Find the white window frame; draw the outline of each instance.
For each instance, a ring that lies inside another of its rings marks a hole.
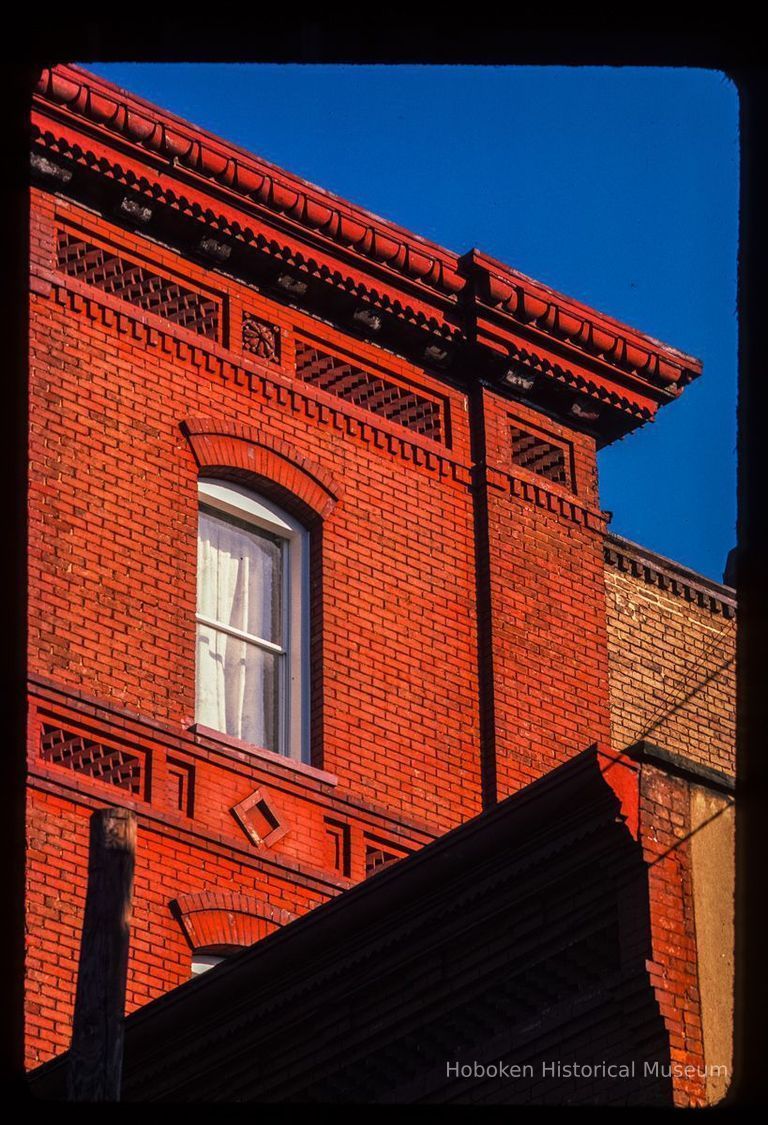
[[[309,532],[297,519],[266,499],[241,486],[220,480],[204,478],[198,482],[198,505],[233,516],[239,520],[267,531],[283,541],[282,562],[283,647],[252,637],[196,614],[196,622],[258,644],[267,651],[283,654],[278,681],[278,724],[277,753],[300,761],[309,762]]]
[[[201,975],[222,962],[226,959],[224,955],[198,954],[192,954],[191,965],[191,978]]]

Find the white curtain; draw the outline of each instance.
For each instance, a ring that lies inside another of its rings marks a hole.
[[[206,619],[281,645],[281,545],[269,533],[247,529],[206,511],[200,511],[198,545],[198,614]],[[278,726],[277,717],[280,656],[198,621],[197,682],[197,722],[268,749],[277,749]]]

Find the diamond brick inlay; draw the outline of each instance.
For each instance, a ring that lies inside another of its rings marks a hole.
[[[232,808],[231,813],[257,848],[272,846],[287,833],[288,829],[281,821],[272,803],[260,788]]]
[[[301,340],[296,342],[296,371],[299,378],[308,383],[372,413],[376,414],[437,442],[444,442],[444,424],[442,404],[411,388],[397,384],[324,352]]]
[[[70,231],[59,230],[57,240],[57,266],[66,274],[210,339],[218,339],[220,312],[218,302],[155,273],[145,266],[125,259],[106,248],[94,245]]]
[[[566,452],[563,447],[552,444],[542,437],[524,431],[516,427],[511,427],[512,447],[512,459],[514,463],[553,482],[570,487],[570,476],[566,459]]]

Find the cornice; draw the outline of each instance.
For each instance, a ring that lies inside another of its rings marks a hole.
[[[606,404],[635,419],[638,425],[651,420],[658,404],[657,396],[648,396],[648,387],[638,387],[640,395],[621,394],[621,384],[617,384],[609,371],[605,369],[602,380],[599,373],[574,370],[575,365],[568,366],[564,357],[556,357],[550,350],[534,340],[521,340],[508,337],[504,344],[505,357],[535,376],[539,374],[571,388],[585,396]]]
[[[646,740],[641,740],[625,749],[625,754],[636,761],[647,763],[690,782],[718,792],[733,793],[736,787],[736,781],[734,777],[682,755],[675,753]]]
[[[517,323],[539,331],[545,336],[564,343],[627,373],[676,393],[702,372],[701,361],[592,309],[544,285],[476,250],[471,250],[468,256],[482,275],[482,285],[478,288],[477,301],[483,308],[505,313]]]
[[[170,1066],[181,1071],[200,1050],[200,1040],[205,1042],[204,1059],[214,1072],[221,1066],[214,1052],[225,1050],[236,1070],[253,1048],[252,1038],[258,1039],[274,1022],[279,1025],[287,1013],[304,1004],[312,1006],[318,999],[348,987],[349,981],[386,958],[396,965],[409,957],[408,950],[431,941],[433,933],[463,930],[466,918],[490,920],[509,908],[500,899],[505,887],[530,888],[530,880],[565,856],[573,855],[575,845],[592,846],[593,854],[605,851],[603,841],[616,821],[614,807],[607,800],[602,806],[590,805],[591,820],[581,811],[573,815],[569,824],[561,814],[555,839],[552,831],[542,834],[527,847],[527,854],[513,854],[504,866],[479,871],[470,881],[459,879],[451,886],[451,896],[445,896],[444,885],[436,881],[437,890],[400,906],[396,913],[397,922],[372,923],[361,942],[353,930],[354,940],[345,943],[343,954],[324,955],[313,963],[311,973],[286,975],[265,973],[262,980],[269,982],[257,992],[244,983],[237,1001],[226,1003],[194,1027],[193,1033],[175,1038],[171,1052],[142,1059],[141,1082],[159,1079]],[[162,996],[155,1010],[163,1020],[170,1008]],[[300,942],[310,928],[301,916],[303,933],[299,935],[294,924],[293,934]],[[131,1023],[131,1031],[140,1035],[142,1023],[137,1016]],[[263,958],[269,956],[265,938],[259,944]],[[326,909],[324,918],[312,919],[323,926],[332,915]],[[143,1009],[151,1025],[153,1013]],[[525,957],[527,951],[524,946],[517,958]],[[186,997],[175,997],[183,1007]],[[578,829],[571,827],[576,819],[581,824]],[[310,913],[317,915],[327,904]],[[396,1013],[389,1013],[388,1019],[397,1019]],[[395,867],[411,861],[409,857]]]
[[[439,369],[457,365],[473,377],[491,378],[507,396],[530,395],[530,401],[569,414],[570,424],[592,430],[602,445],[646,422],[701,372],[701,362],[543,285],[475,249],[460,256],[264,161],[72,65],[43,69],[33,101],[33,136],[36,147],[67,163],[57,188],[77,194],[75,169],[127,195],[132,207],[145,208],[155,224],[190,220],[224,243],[225,258],[237,246],[274,279],[284,270],[284,298],[308,305],[332,299],[339,315],[358,319],[357,328],[389,346],[396,339]]]
[[[95,129],[161,158],[175,170],[186,170],[234,193],[247,203],[290,220],[347,250],[374,261],[453,300],[467,284],[459,271],[459,256],[229,143],[77,67],[60,65],[43,69],[37,84],[34,102],[54,106]]]
[[[510,908],[510,896],[530,894],[530,880],[560,857],[573,858],[579,841],[577,864],[592,863],[605,852],[607,869],[621,861],[617,849],[605,843],[626,830],[617,823],[616,796],[603,779],[596,754],[590,750],[400,862],[298,919],[290,927],[277,931],[206,978],[196,978],[131,1015],[127,1025],[127,1091],[139,1078],[144,1088],[169,1071],[177,1076],[188,1067],[217,1067],[216,1051],[226,1052],[229,1059],[227,1081],[253,1051],[260,1036],[282,1026],[300,1004],[323,1002],[386,961],[390,972],[415,948],[432,949],[437,931],[449,942],[471,917],[476,928]],[[174,1037],[169,1057],[167,1029],[170,1024],[194,1030]],[[536,938],[529,935],[515,954],[523,958]],[[40,1080],[56,1071],[55,1062],[38,1071]],[[340,926],[347,939],[339,943]]]
[[[610,532],[605,538],[604,549],[604,558],[607,565],[640,580],[726,618],[735,618],[737,609],[735,591],[729,587],[715,582],[677,563]]]
[[[405,292],[397,279],[388,286],[377,277],[361,277],[354,267],[360,264],[341,247],[314,246],[309,240],[310,232],[305,230],[302,242],[284,231],[256,220],[247,210],[230,211],[221,200],[212,199],[209,184],[195,190],[179,184],[175,167],[150,179],[142,173],[141,166],[127,167],[118,160],[111,160],[97,147],[82,148],[72,136],[44,129],[41,123],[33,122],[31,131],[34,145],[86,168],[116,185],[122,185],[132,197],[142,199],[153,208],[162,207],[207,228],[218,238],[224,237],[255,251],[270,261],[276,270],[287,269],[298,279],[347,294],[357,302],[387,313],[412,327],[449,340],[459,338],[459,328],[448,323],[437,305],[419,298],[419,287],[414,284],[411,292]],[[212,210],[210,203],[217,203],[220,209]],[[176,188],[167,182],[172,178]]]

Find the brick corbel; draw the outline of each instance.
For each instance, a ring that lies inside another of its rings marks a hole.
[[[296,918],[290,912],[259,902],[252,897],[225,891],[205,891],[181,896],[170,904],[172,911],[179,921],[186,937],[194,952],[248,946]]]
[[[227,420],[200,417],[186,419],[181,427],[189,443],[202,475],[219,476],[242,481],[276,500],[289,511],[293,511],[305,520],[328,517],[342,495],[342,489],[332,475],[288,444],[258,431],[244,424]]]

